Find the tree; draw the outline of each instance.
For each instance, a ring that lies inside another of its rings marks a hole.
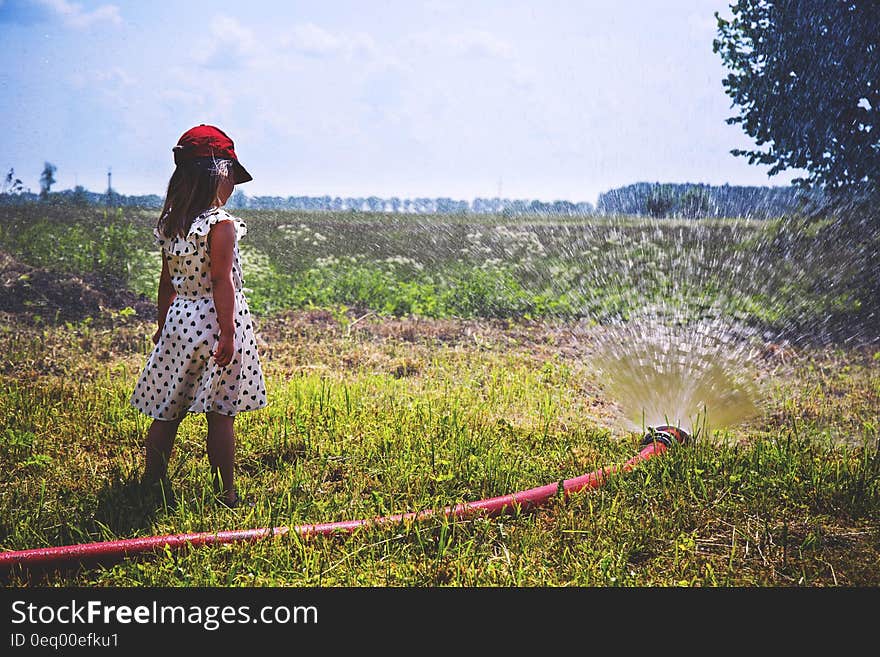
[[[0,193],[5,194],[20,194],[23,190],[23,182],[15,176],[14,169],[10,168],[9,172],[8,172],[0,189]]]
[[[789,168],[806,170],[809,176],[797,180],[804,186],[816,185],[831,193],[857,191],[877,192],[880,180],[880,4],[876,0],[739,0],[730,6],[733,16],[729,21],[716,14],[718,38],[712,44],[730,72],[722,84],[740,113],[726,120],[730,124],[739,124],[761,149],[731,151],[734,155],[748,157],[750,163],[770,164],[769,176]]]
[[[40,183],[41,187],[40,196],[43,199],[47,199],[52,185],[56,182],[54,175],[57,169],[56,166],[49,162],[45,162],[43,171],[40,177]]]
[[[84,205],[88,203],[87,192],[84,187],[80,185],[76,185],[73,190],[71,197],[71,202],[77,205]]]
[[[246,194],[240,189],[236,189],[231,196],[227,205],[233,209],[240,209],[247,208],[248,204],[248,200]]]
[[[674,204],[673,190],[669,186],[665,185],[656,184],[651,188],[645,201],[645,208],[649,215],[656,218],[662,218],[667,216]]]
[[[698,218],[707,216],[710,212],[711,208],[711,197],[708,188],[701,185],[689,186],[681,195],[679,199],[679,210],[682,216],[686,218]]]

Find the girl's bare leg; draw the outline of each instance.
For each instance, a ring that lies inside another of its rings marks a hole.
[[[234,505],[237,501],[237,495],[234,484],[235,443],[234,428],[234,417],[212,412],[206,413],[208,423],[207,452],[212,471],[212,477],[216,492],[224,503]]]
[[[169,421],[154,419],[148,430],[146,438],[146,462],[144,474],[142,480],[144,484],[151,484],[163,481],[167,475],[167,469],[177,431],[183,418]]]

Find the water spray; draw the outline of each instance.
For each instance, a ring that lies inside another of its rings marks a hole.
[[[455,519],[485,518],[531,510],[559,496],[566,498],[576,492],[598,488],[606,483],[611,475],[630,471],[640,463],[665,452],[677,444],[683,444],[691,440],[691,435],[673,424],[648,428],[640,444],[639,453],[622,464],[604,467],[578,477],[502,496],[458,504],[441,510],[427,510],[366,519],[255,529],[215,531],[144,537],[15,551],[0,552],[0,575],[6,577],[15,570],[47,571],[91,565],[106,565],[139,555],[177,549],[242,542],[295,534],[304,539],[319,536],[350,534],[360,530],[438,518]]]

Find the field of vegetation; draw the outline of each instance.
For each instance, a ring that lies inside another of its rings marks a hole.
[[[144,495],[138,485],[147,419],[127,404],[130,393],[151,346],[158,255],[151,239],[153,212],[35,205],[4,208],[0,228],[4,293],[0,313],[0,549],[12,550],[159,534],[298,525],[438,508],[556,482],[631,458],[642,436],[619,422],[622,411],[594,363],[605,329],[619,322],[725,320],[752,327],[764,397],[757,415],[735,426],[711,427],[694,442],[618,476],[596,491],[558,499],[537,510],[492,519],[434,520],[376,528],[354,534],[301,540],[295,534],[249,543],[162,553],[106,566],[47,573],[13,572],[7,585],[165,586],[875,586],[880,584],[880,464],[877,450],[880,374],[870,254],[877,243],[838,234],[833,222],[716,220],[682,221],[619,217],[506,219],[501,217],[375,215],[358,213],[240,212],[250,231],[241,243],[245,283],[256,319],[270,405],[236,421],[239,489],[254,504],[229,511],[213,502],[204,447],[205,417],[193,415],[182,424],[171,468],[175,505]]]

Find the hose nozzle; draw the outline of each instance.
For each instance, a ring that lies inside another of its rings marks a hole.
[[[641,447],[645,447],[655,442],[661,442],[668,448],[677,442],[683,444],[690,440],[690,435],[682,429],[678,427],[670,425],[663,425],[656,427],[649,427],[647,432],[642,440]]]

